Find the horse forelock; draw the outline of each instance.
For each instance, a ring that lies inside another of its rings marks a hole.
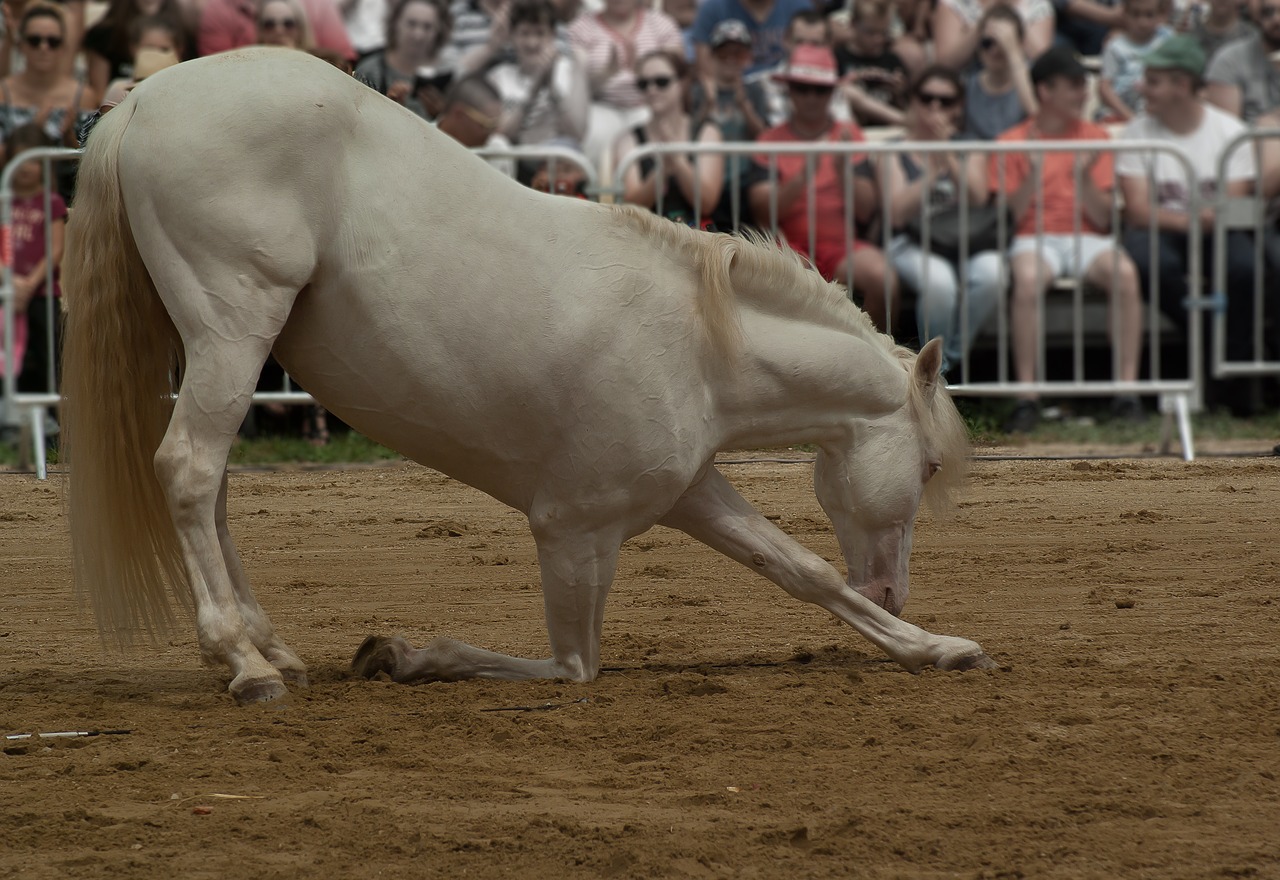
[[[924,389],[914,381],[908,381],[908,407],[913,419],[918,426],[926,446],[942,464],[941,470],[925,485],[924,501],[938,514],[944,513],[953,505],[955,493],[968,475],[970,446],[967,427],[951,396],[938,378],[939,384],[930,401],[926,400]],[[894,351],[909,373],[913,371],[918,354],[910,349],[898,345]]]

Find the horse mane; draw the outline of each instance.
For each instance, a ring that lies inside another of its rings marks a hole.
[[[853,303],[842,285],[824,280],[798,252],[759,232],[749,231],[742,235],[709,234],[669,220],[637,206],[625,205],[613,208],[624,221],[676,259],[691,260],[702,279],[697,306],[707,335],[730,362],[741,351],[742,339],[737,307],[739,298],[749,298],[755,306],[771,314],[809,320],[843,330],[876,347],[911,371],[919,354],[878,330],[867,314]],[[951,506],[954,493],[967,474],[969,446],[967,428],[945,387],[938,387],[929,406],[916,383],[908,381],[908,403],[934,453],[943,463],[943,469],[926,484],[925,499],[939,514]]]

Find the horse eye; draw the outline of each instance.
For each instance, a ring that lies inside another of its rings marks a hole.
[[[928,478],[931,478],[937,474],[942,468],[941,462],[930,462],[928,466]]]

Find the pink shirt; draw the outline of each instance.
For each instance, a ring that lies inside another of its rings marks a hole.
[[[622,33],[603,22],[597,14],[582,13],[569,26],[568,32],[571,43],[584,57],[587,71],[593,75],[607,68],[611,52],[616,50],[620,70],[607,81],[601,93],[592,97],[599,102],[622,108],[641,107],[643,100],[635,85],[635,62],[652,50],[670,48],[683,58],[684,48],[680,31],[673,19],[661,12],[642,9],[628,33]]]
[[[198,36],[198,54],[204,56],[256,44],[257,40],[256,24],[257,6],[252,0],[208,0],[202,11]],[[300,0],[313,34],[317,47],[333,50],[352,61],[356,57],[334,0]]]

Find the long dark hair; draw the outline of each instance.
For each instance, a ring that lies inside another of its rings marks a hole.
[[[176,0],[164,0],[154,16],[143,16],[137,8],[137,0],[111,0],[108,10],[92,30],[105,30],[107,34],[106,48],[108,60],[132,58],[131,41],[134,23],[143,18],[161,18],[170,23],[178,37],[175,41],[178,45],[179,57],[186,57],[185,50],[187,35]]]

